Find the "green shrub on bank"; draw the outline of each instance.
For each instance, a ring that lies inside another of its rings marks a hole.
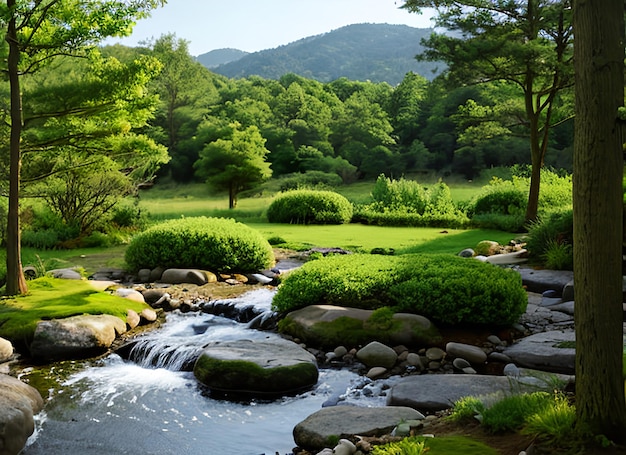
[[[538,221],[530,225],[528,235],[526,241],[529,253],[533,261],[540,263],[551,269],[558,270],[573,270],[573,214],[572,210],[565,210],[552,213],[543,217]]]
[[[337,193],[330,191],[300,190],[296,190],[279,194],[270,205],[267,212],[268,222],[273,223],[312,224],[342,224],[351,222],[353,212],[353,206],[345,197]]]
[[[168,221],[152,227],[133,238],[125,253],[125,260],[131,269],[163,267],[168,268],[197,268],[221,272],[231,271],[242,272],[252,272],[269,267],[273,261],[273,251],[270,245],[259,232],[243,224],[230,219],[218,218],[197,217]]]
[[[428,190],[416,181],[402,178],[398,180],[390,179],[381,174],[377,180],[372,193],[373,203],[357,208],[353,221],[369,225],[392,226],[433,227],[465,228],[469,222],[465,213],[457,208],[452,199],[449,187],[441,181]]]
[[[277,311],[285,312],[313,304],[329,304],[369,309],[390,306],[395,311],[419,314],[444,324],[474,324],[505,325],[514,323],[525,310],[527,299],[519,273],[474,260],[446,255],[416,255],[388,256],[356,254],[330,257],[307,263],[290,274],[281,285],[272,303]]]

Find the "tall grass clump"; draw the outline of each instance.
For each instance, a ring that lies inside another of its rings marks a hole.
[[[272,202],[267,211],[267,215],[269,223],[315,224],[342,224],[351,222],[353,212],[353,206],[343,195],[330,191],[320,191],[301,189],[279,194]]]
[[[243,272],[253,272],[269,267],[274,260],[272,247],[259,232],[243,224],[230,219],[218,218],[197,217],[168,221],[154,226],[139,234],[132,239],[125,253],[125,261],[131,269],[136,270],[143,268],[169,267],[182,268],[197,268],[221,272],[230,271]]]
[[[449,187],[441,181],[429,188],[423,187],[419,182],[402,178],[398,180],[379,175],[372,191],[372,203],[359,207],[354,219],[364,224],[370,224],[388,226],[421,226],[457,228],[466,226],[469,220],[466,216],[455,204],[452,199]]]
[[[428,255],[408,254],[400,256],[388,256],[355,254],[329,257],[306,263],[300,268],[291,272],[281,285],[273,300],[274,309],[281,312],[291,311],[308,305],[323,303],[368,309],[374,309],[389,305],[395,312],[406,312],[418,314],[444,324],[506,325],[515,322],[525,310],[528,298],[521,284],[521,278],[516,272],[473,260],[447,255]]]
[[[526,241],[528,250],[533,261],[541,264],[550,269],[559,270],[573,270],[573,213],[570,208],[569,210],[557,211],[542,217],[537,221],[529,225]]]

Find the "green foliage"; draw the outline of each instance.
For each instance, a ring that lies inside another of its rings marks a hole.
[[[424,187],[416,181],[403,179],[393,180],[380,174],[372,191],[373,204],[358,207],[354,220],[366,224],[393,226],[465,227],[469,221],[465,214],[456,207],[452,199],[449,187],[445,183],[440,182],[428,189]]]
[[[284,313],[307,305],[324,303],[372,309],[390,305],[394,311],[416,313],[445,324],[488,324],[503,325],[513,323],[525,311],[527,299],[519,274],[478,261],[443,255],[416,255],[388,256],[356,254],[330,257],[307,263],[299,269],[294,271],[284,280],[273,300],[273,308]]]
[[[133,238],[125,253],[126,263],[133,269],[163,267],[197,268],[223,272],[229,271],[252,272],[269,267],[273,261],[273,253],[270,245],[257,231],[231,219],[197,217],[173,220],[156,225],[139,234]]]
[[[337,193],[329,191],[295,190],[278,195],[270,205],[267,211],[267,216],[270,223],[322,224],[339,224],[348,223],[352,220],[353,209],[352,204],[344,197]]]
[[[466,396],[454,402],[451,414],[448,418],[452,421],[461,423],[475,420],[479,416],[483,415],[485,410],[485,406],[479,398],[472,396]]]
[[[521,433],[534,435],[544,442],[546,441],[553,446],[560,447],[566,447],[575,444],[579,441],[579,435],[575,432],[576,412],[575,407],[571,405],[567,398],[561,394],[557,394],[552,397],[550,405],[538,410],[537,412],[527,417]]]
[[[530,225],[526,242],[530,254],[533,260],[543,263],[546,267],[559,269],[572,270],[573,264],[573,214],[572,210],[564,210],[560,211],[556,211],[545,216]]]
[[[480,420],[483,426],[489,431],[494,433],[513,432],[522,428],[528,418],[547,409],[553,402],[554,398],[552,394],[545,392],[535,392],[528,394],[512,395],[508,396],[488,407],[483,412]]]
[[[342,180],[340,176],[334,173],[328,173],[320,171],[308,171],[304,173],[290,174],[280,178],[280,191],[287,191],[299,189],[328,189],[336,187],[342,184]]]
[[[29,282],[29,295],[0,300],[0,336],[8,339],[17,343],[27,343],[32,339],[37,322],[43,319],[62,318],[84,314],[110,314],[116,316],[125,321],[128,309],[132,309],[139,313],[148,305],[97,291],[87,281],[73,280],[65,280],[43,277]]]
[[[498,451],[481,442],[462,436],[450,436],[430,438],[418,436],[403,439],[403,440],[373,447],[372,452],[373,455],[402,455],[409,454],[414,455],[426,453],[436,455],[497,455]]]

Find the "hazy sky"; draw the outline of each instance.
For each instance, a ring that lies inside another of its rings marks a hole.
[[[419,28],[432,27],[428,11],[420,15],[397,8],[405,2],[401,0],[191,0],[168,0],[167,6],[154,10],[150,18],[138,22],[131,37],[115,41],[130,46],[135,46],[146,39],[157,38],[166,33],[174,33],[177,37],[189,41],[189,52],[195,56],[220,48],[234,48],[249,52],[273,48],[310,36],[325,33],[347,25],[359,23],[375,23],[404,24]]]

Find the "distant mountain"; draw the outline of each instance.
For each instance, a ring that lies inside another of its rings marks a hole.
[[[343,77],[353,80],[379,82],[387,82],[394,86],[402,81],[406,73],[411,71],[432,80],[443,67],[442,63],[428,62],[418,62],[414,57],[423,51],[420,41],[432,34],[432,29],[422,29],[401,25],[377,24],[354,24],[324,34],[310,37],[276,48],[248,54],[236,60],[210,68],[214,72],[229,77],[238,78],[257,75],[267,79],[278,79],[286,73],[293,73],[322,82],[328,82]],[[205,64],[200,55],[198,60]]]
[[[212,69],[220,65],[229,63],[240,59],[249,54],[250,53],[241,50],[228,48],[214,50],[200,55],[195,59],[206,67]]]

